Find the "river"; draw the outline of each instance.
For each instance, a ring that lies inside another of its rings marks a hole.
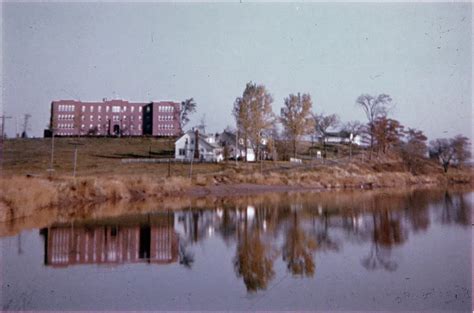
[[[398,311],[453,311],[470,312],[472,303],[472,281],[471,258],[472,243],[471,214],[473,203],[473,192],[424,189],[404,191],[396,190],[288,193],[233,197],[213,201],[211,205],[194,205],[193,201],[178,209],[169,209],[156,204],[156,210],[111,216],[91,217],[87,216],[51,221],[46,225],[24,228],[0,238],[1,260],[1,309],[6,310],[223,310]]]

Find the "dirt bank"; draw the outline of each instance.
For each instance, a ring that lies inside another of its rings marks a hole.
[[[131,203],[148,199],[158,202],[175,199],[187,198],[235,196],[268,192],[342,190],[385,188],[401,188],[413,186],[446,186],[454,184],[462,184],[472,187],[473,169],[453,170],[446,174],[439,171],[421,175],[416,175],[388,166],[367,166],[367,164],[348,164],[344,166],[336,166],[321,168],[297,168],[285,172],[249,173],[241,172],[235,169],[216,174],[199,174],[190,179],[186,177],[156,177],[152,175],[133,176],[129,175],[101,175],[97,177],[82,177],[75,179],[68,177],[34,177],[14,175],[0,178],[0,222],[32,215],[37,212],[53,208],[80,208],[108,202],[127,202]]]

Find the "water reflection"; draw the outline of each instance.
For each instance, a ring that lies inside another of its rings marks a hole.
[[[129,217],[125,219],[114,219],[76,225],[55,225],[41,230],[45,243],[45,264],[54,267],[62,267],[83,264],[102,264],[106,265],[128,263],[151,263],[164,264],[176,262],[178,258],[178,235],[174,229],[174,214],[169,213]]]
[[[253,199],[231,202],[225,202],[208,209],[191,207],[183,210],[53,225],[41,230],[45,243],[45,264],[54,268],[82,264],[113,265],[128,263],[146,263],[155,265],[177,263],[191,269],[196,260],[194,250],[197,244],[204,243],[210,238],[220,238],[233,253],[228,263],[234,268],[236,277],[242,280],[248,292],[254,292],[267,288],[275,276],[275,261],[280,260],[285,264],[287,273],[298,278],[316,277],[317,267],[315,259],[316,254],[340,253],[346,242],[358,244],[363,249],[368,249],[366,255],[360,259],[360,265],[367,270],[396,271],[399,265],[392,252],[409,240],[410,234],[424,232],[434,223],[469,226],[470,208],[463,193],[426,190],[403,193],[344,194],[340,196],[320,194],[295,194],[285,197]]]

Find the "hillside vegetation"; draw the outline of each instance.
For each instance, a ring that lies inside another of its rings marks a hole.
[[[246,163],[231,161],[218,164],[193,163],[191,173],[191,164],[171,163],[122,163],[122,158],[168,158],[172,152],[172,141],[163,139],[147,138],[81,138],[77,139],[57,138],[55,144],[55,153],[54,172],[47,171],[50,165],[51,139],[8,140],[5,144],[3,169],[0,181],[0,222],[26,216],[38,210],[54,207],[68,207],[94,205],[110,201],[136,201],[150,198],[161,199],[188,196],[225,195],[277,190],[368,189],[384,187],[394,187],[398,188],[416,185],[444,186],[454,184],[466,184],[472,187],[472,168],[453,168],[446,174],[436,162],[426,161],[417,176],[409,172],[400,158],[386,156],[369,160],[362,151],[350,161],[347,157],[336,159],[306,161],[301,164],[278,161],[267,161],[260,163]],[[77,178],[72,178],[74,145],[70,141],[80,142],[78,155]]]

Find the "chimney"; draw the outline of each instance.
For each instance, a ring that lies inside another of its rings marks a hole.
[[[196,127],[195,132],[195,140],[194,157],[195,159],[199,159],[199,131]]]

